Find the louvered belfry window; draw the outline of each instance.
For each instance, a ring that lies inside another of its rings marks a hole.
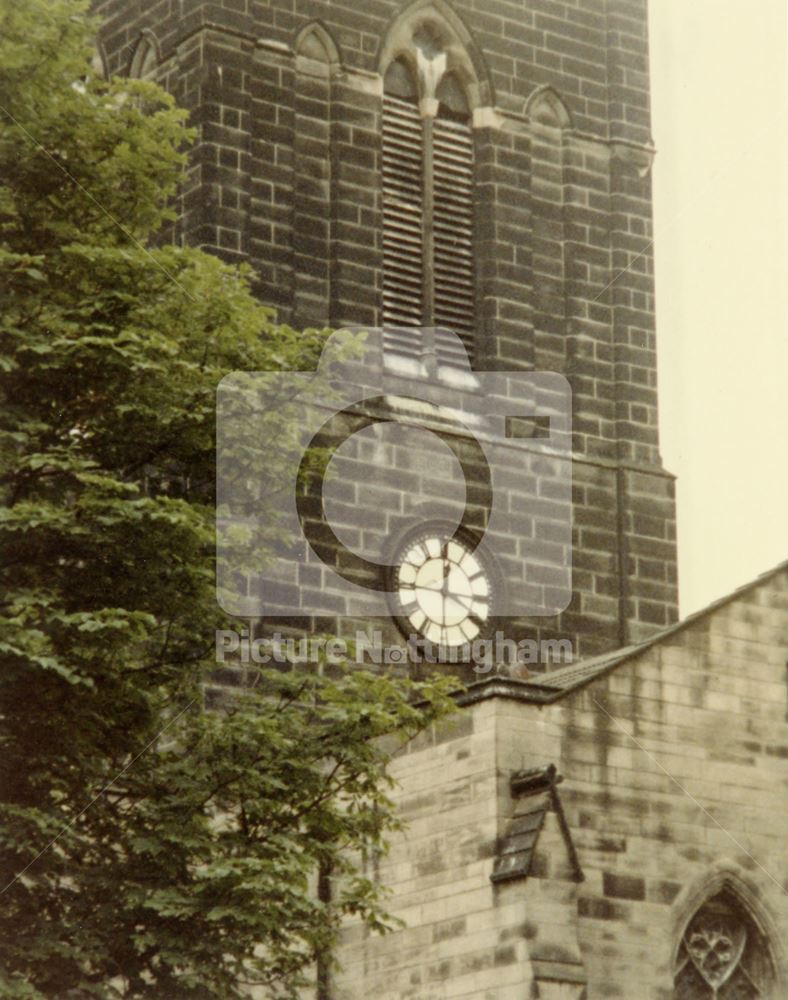
[[[382,126],[383,254],[384,273],[383,296],[383,320],[386,327],[409,327],[422,325],[424,317],[423,298],[424,257],[423,252],[423,148],[422,125],[415,82],[409,70],[401,61],[393,63],[386,77]]]
[[[434,288],[433,325],[447,327],[458,333],[472,358],[474,326],[473,262],[472,253],[472,224],[473,138],[464,94],[453,76],[443,78],[437,92],[439,103],[438,114],[433,123],[433,173],[434,195],[433,219],[434,243]]]
[[[474,334],[474,276],[472,242],[473,212],[473,140],[469,110],[462,88],[452,73],[444,75],[435,93],[435,115],[422,115],[416,76],[402,59],[393,62],[385,77],[382,134],[383,243],[383,320],[389,344],[395,341],[404,354],[418,354],[418,341],[407,329],[417,327],[447,327],[459,335],[472,361]]]

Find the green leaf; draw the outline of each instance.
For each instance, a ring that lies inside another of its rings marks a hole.
[[[252,270],[229,266],[197,249],[166,245],[164,234],[193,136],[171,98],[150,81],[92,80],[89,65],[97,27],[84,0],[0,0],[0,84],[19,125],[6,121],[0,131],[0,393],[4,407],[0,435],[0,541],[7,558],[2,568],[0,855],[11,880],[0,905],[0,996],[53,1000],[68,997],[134,1000],[242,1000],[248,979],[276,997],[295,1000],[317,954],[327,954],[345,916],[383,933],[389,926],[384,888],[365,878],[361,859],[382,853],[397,822],[390,799],[389,752],[451,709],[446,681],[414,684],[360,672],[261,672],[225,706],[203,707],[214,676],[214,630],[235,626],[216,605],[214,560],[215,400],[217,386],[228,373],[315,369],[327,332],[284,327],[251,293]],[[259,471],[271,501],[256,508],[260,526],[231,537],[233,547],[266,552],[279,540],[280,472],[273,461]],[[262,416],[262,433],[288,447],[295,441],[286,406],[271,404]],[[333,871],[337,890],[329,906],[312,891],[319,871]],[[321,468],[328,457],[317,450],[308,461]],[[347,336],[347,352],[361,350],[358,338]]]

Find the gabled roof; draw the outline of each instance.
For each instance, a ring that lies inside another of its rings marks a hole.
[[[459,705],[466,705],[494,696],[501,696],[539,704],[550,703],[581,687],[634,657],[658,645],[675,634],[687,629],[726,605],[732,602],[784,572],[788,572],[788,559],[753,580],[676,623],[656,633],[640,643],[630,645],[584,660],[561,667],[551,672],[523,680],[501,674],[472,684],[457,698]]]

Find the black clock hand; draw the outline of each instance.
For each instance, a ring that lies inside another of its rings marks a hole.
[[[442,632],[445,626],[446,618],[446,605],[448,590],[448,580],[450,568],[448,560],[448,542],[445,542],[442,551],[442,559],[443,577],[441,590],[442,602],[441,612],[442,616],[441,626]]]
[[[461,605],[466,611],[472,611],[473,605],[473,598],[460,596],[460,595],[455,594],[450,595],[450,599]]]

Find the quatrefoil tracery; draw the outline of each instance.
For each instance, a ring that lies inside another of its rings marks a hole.
[[[746,928],[732,917],[705,917],[701,916],[691,923],[685,936],[684,941],[688,956],[700,974],[715,993],[730,979],[737,967],[744,952],[747,937]]]
[[[762,1000],[773,995],[774,970],[767,946],[756,925],[731,894],[723,891],[706,901],[687,925],[681,944],[675,975],[675,1000]]]

